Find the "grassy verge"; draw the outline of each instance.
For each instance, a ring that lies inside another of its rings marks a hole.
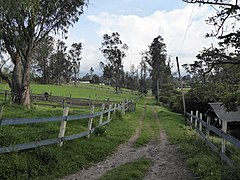
[[[171,143],[179,145],[189,168],[202,179],[208,180],[233,179],[240,179],[239,170],[233,167],[231,168],[223,164],[220,160],[219,156],[213,152],[206,146],[202,140],[195,135],[194,131],[191,131],[189,127],[184,127],[184,120],[180,114],[173,113],[169,111],[162,107],[156,107],[161,121],[161,124],[165,130]]]
[[[138,180],[142,178],[147,171],[150,166],[151,163],[150,160],[146,159],[141,159],[131,162],[125,164],[110,171],[99,179],[102,180],[115,180],[119,179],[124,180]]]
[[[92,135],[89,139],[83,138],[71,141],[65,142],[62,148],[57,147],[57,145],[52,145],[16,153],[0,154],[0,179],[51,179],[57,177],[61,177],[65,175],[73,173],[82,168],[91,165],[91,163],[100,161],[104,159],[108,155],[112,153],[118,146],[120,144],[126,141],[133,133],[140,117],[141,113],[138,109],[136,113],[127,113],[123,118],[120,116],[115,117],[105,128],[106,132],[99,135]],[[76,131],[74,130],[75,124],[72,124],[72,131]],[[82,131],[77,128],[79,132]],[[68,131],[68,125],[67,127],[67,133]],[[25,138],[20,136],[18,137]]]
[[[101,133],[91,135],[90,139],[83,138],[66,142],[64,144],[62,148],[60,148],[56,145],[51,145],[29,150],[12,153],[0,154],[0,179],[50,179],[63,176],[75,172],[83,167],[91,166],[91,163],[103,160],[116,149],[118,145],[126,141],[133,133],[141,115],[141,111],[137,110],[137,113],[127,113],[123,118],[119,114],[115,116],[111,122],[103,128],[97,131]],[[58,137],[60,122],[53,122],[51,123],[42,123],[25,125],[9,126],[0,126],[0,146],[5,146]],[[134,96],[125,92],[121,94],[116,94],[104,87],[97,87],[98,89],[90,87],[76,87],[64,86],[42,85],[32,85],[34,93],[42,93],[42,91],[49,91],[56,95],[68,96],[71,92],[72,97],[87,97],[91,96],[95,98],[104,99],[110,97],[110,100],[117,100],[121,101],[125,98],[135,97]],[[10,105],[3,101],[4,107],[3,118],[20,118],[43,117],[49,117],[62,116],[63,110],[61,107],[56,107],[35,105],[30,109],[15,105]],[[66,135],[76,134],[86,130],[88,122],[88,119],[78,121],[71,121],[67,122]],[[90,113],[90,107],[82,108],[70,108],[69,115],[77,115]],[[95,117],[93,123],[93,128],[98,124],[99,118]],[[100,109],[95,108],[96,112]],[[104,120],[107,118],[104,115]]]

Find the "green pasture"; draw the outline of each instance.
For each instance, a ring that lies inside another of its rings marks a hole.
[[[48,92],[48,93],[53,95],[54,96],[60,96],[67,97],[71,96],[73,98],[89,98],[95,100],[102,100],[110,98],[108,99],[115,101],[121,101],[126,98],[131,99],[136,97],[136,95],[132,94],[131,95],[131,91],[126,89],[122,89],[122,92],[117,94],[114,92],[114,88],[106,85],[86,84],[78,84],[77,88],[72,85],[60,85],[62,86],[43,84],[31,84],[30,88],[32,93],[35,94],[43,94],[44,92]],[[0,90],[10,90],[7,84],[0,84]]]

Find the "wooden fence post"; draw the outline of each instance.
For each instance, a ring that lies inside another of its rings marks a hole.
[[[111,112],[110,111],[112,107],[112,104],[109,104],[109,109],[108,116],[107,120],[110,120],[111,116],[110,118],[111,115]]]
[[[122,113],[124,116],[125,112],[125,101],[122,101]]]
[[[193,114],[193,111],[191,111],[191,115],[190,119],[191,125],[191,130],[192,128],[193,124],[192,126],[193,120],[193,116],[192,118]]]
[[[63,98],[62,103],[64,109],[65,106],[65,100]]]
[[[221,152],[224,153],[225,153],[226,147],[226,141],[222,136],[222,143]],[[227,133],[227,121],[223,121],[222,119],[222,131],[225,133]]]
[[[116,112],[117,104],[115,102],[114,107],[114,114],[116,114]]]
[[[1,106],[0,111],[0,118],[1,120],[3,116],[3,112],[4,106]]]
[[[195,121],[195,129],[196,127],[197,129],[197,124],[198,120],[196,118]],[[196,117],[198,117],[198,111],[196,111]],[[196,133],[196,129],[195,130]]]
[[[199,128],[202,133],[202,123],[203,122],[199,121]],[[203,116],[201,112],[199,115],[200,115],[200,119],[203,120]]]
[[[89,138],[90,136],[90,132],[92,128],[93,119],[92,115],[94,114],[94,105],[92,105],[91,108],[91,117],[89,118],[88,127],[89,135],[86,137]]]
[[[209,139],[210,131],[208,127],[206,127],[206,133],[207,139]],[[207,125],[210,125],[210,117],[208,115],[207,120]]]
[[[61,124],[58,138],[63,138],[65,134],[66,126],[67,122],[67,118],[69,110],[69,107],[64,107],[63,114],[64,118],[65,116],[64,120],[61,121]],[[63,144],[63,141],[62,140],[59,144],[60,148]]]
[[[7,95],[7,90],[5,90],[5,101],[7,101],[7,97],[8,93]]]
[[[105,109],[105,104],[102,104],[102,114],[100,115],[99,124],[100,126],[102,124],[103,118],[103,113]]]

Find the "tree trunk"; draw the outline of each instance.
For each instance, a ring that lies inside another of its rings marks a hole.
[[[22,65],[20,57],[18,54],[14,54],[16,55],[12,56],[14,64],[12,80],[12,85],[11,89],[12,97],[12,102],[14,103],[21,104],[21,94],[20,96],[21,89],[22,73]]]
[[[29,56],[28,59],[24,61],[25,63],[23,67],[21,59],[19,55],[15,55],[17,56],[11,58],[14,58],[14,65],[12,83],[12,90],[11,88],[12,94],[12,102],[18,104],[23,105],[28,107],[31,105],[30,92],[30,79],[31,61]]]
[[[25,64],[23,77],[22,82],[22,92],[21,97],[22,101],[21,104],[25,106],[30,107],[31,103],[30,92],[30,80],[31,64],[31,57],[30,55],[26,61],[26,64]]]

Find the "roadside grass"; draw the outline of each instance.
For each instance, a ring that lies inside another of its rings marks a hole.
[[[75,172],[84,167],[85,168],[96,162],[103,160],[107,156],[115,151],[118,145],[128,140],[135,130],[141,115],[141,110],[137,109],[136,113],[127,113],[122,118],[119,112],[115,117],[113,114],[113,119],[109,124],[104,127],[104,133],[100,134],[93,134],[89,139],[85,138],[65,142],[62,148],[52,145],[42,147],[30,150],[13,153],[0,154],[0,179],[50,179],[64,176]],[[81,132],[81,128],[86,127],[87,121],[77,126],[77,121],[71,125],[68,121],[66,133]],[[38,127],[40,131],[48,128],[56,133],[52,135],[56,137],[58,134],[59,126],[46,124],[46,127]],[[26,140],[23,134],[18,135],[19,139],[15,139],[14,142],[18,143],[17,140]],[[32,127],[28,127],[28,132],[24,132],[27,136]],[[50,136],[48,132],[45,132],[46,136]],[[17,131],[12,130],[12,135]],[[98,118],[94,123],[98,124]],[[10,140],[6,136],[5,141]],[[17,133],[21,133],[20,129]],[[26,129],[22,131],[27,131]]]
[[[240,179],[240,173],[239,169],[233,167],[231,168],[226,165],[222,163],[218,155],[211,151],[211,149],[207,147],[201,139],[192,131],[191,131],[189,127],[184,125],[184,118],[179,114],[173,113],[162,107],[154,107],[157,109],[160,119],[162,127],[164,128],[168,136],[168,138],[171,143],[179,145],[184,158],[188,166],[192,171],[194,173],[202,179],[205,180],[236,179]]]
[[[0,154],[0,179],[50,179],[63,176],[75,172],[84,167],[88,167],[94,162],[100,161],[113,152],[118,146],[120,144],[126,141],[133,133],[141,115],[141,112],[138,108],[136,113],[126,113],[123,118],[117,110],[116,115],[110,115],[114,118],[109,124],[98,130],[98,133],[92,134],[89,139],[85,138],[64,142],[63,147],[59,148],[56,144],[18,152],[2,154]],[[51,122],[47,123],[41,123],[25,125],[7,126],[0,126],[0,146],[6,146],[23,143],[58,137],[60,122]],[[97,87],[97,90],[93,88],[81,86],[81,88],[68,86],[41,85],[33,84],[32,86],[34,93],[41,93],[45,91],[51,92],[55,95],[67,96],[71,93],[72,97],[84,97],[89,98],[89,96],[101,99],[111,98],[109,100],[121,101],[127,98],[135,98],[136,96],[125,91],[121,94],[116,94],[112,91],[108,91],[111,87],[104,86],[103,88]],[[63,108],[52,105],[46,106],[39,105],[34,105],[30,108],[25,108],[14,104],[10,105],[6,102],[0,103],[4,105],[3,118],[20,118],[55,117],[62,116],[63,112]],[[87,129],[88,119],[77,121],[68,121],[65,136],[78,133],[85,131]],[[90,113],[90,107],[71,107],[69,113],[70,116]],[[93,119],[93,127],[97,126],[99,122],[99,116]],[[95,112],[99,112],[100,108],[95,108]],[[108,115],[104,115],[103,121],[105,121]],[[5,85],[0,84],[0,89]]]
[[[151,161],[147,159],[140,159],[135,161],[127,163],[116,168],[108,172],[99,179],[102,180],[138,180],[144,177],[144,175],[148,170],[151,164]]]

